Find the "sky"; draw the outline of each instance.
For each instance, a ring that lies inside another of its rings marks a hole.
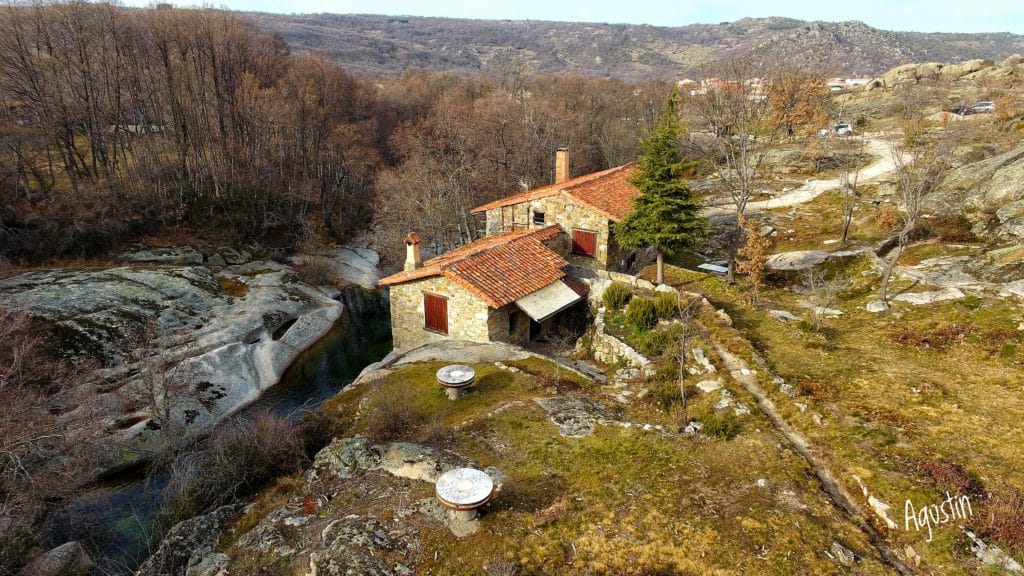
[[[861,20],[874,27],[889,30],[933,32],[1012,32],[1024,35],[1024,3],[1019,0],[985,0],[977,3],[960,0],[767,0],[754,2],[738,0],[506,0],[287,0],[212,0],[200,3],[235,10],[283,13],[306,13],[373,14],[452,17],[480,19],[515,19],[644,24],[660,26],[678,26],[696,23],[716,23],[748,17],[782,16],[801,19],[830,21]],[[123,0],[125,6],[146,6],[152,4],[151,0]],[[199,4],[194,0],[169,0],[175,4],[185,6]]]

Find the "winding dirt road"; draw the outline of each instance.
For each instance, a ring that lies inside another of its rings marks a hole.
[[[749,202],[746,207],[748,211],[762,211],[798,205],[812,200],[824,192],[841,187],[840,178],[833,179],[809,180],[801,187],[764,201]],[[868,140],[864,151],[876,157],[874,162],[860,169],[858,184],[865,184],[874,181],[896,169],[892,148],[892,142],[875,136],[863,136]],[[709,207],[706,211],[707,216],[735,213],[735,207],[730,204]]]

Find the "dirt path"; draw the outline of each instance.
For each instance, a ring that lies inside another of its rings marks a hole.
[[[826,191],[840,187],[840,178],[819,180],[809,180],[801,187],[765,201],[749,202],[746,207],[748,211],[761,211],[792,206],[808,202]],[[895,163],[892,156],[892,145],[890,141],[874,137],[865,136],[867,143],[865,147],[866,152],[875,156],[876,161],[861,169],[858,180],[858,184],[865,184],[895,170]],[[735,209],[732,204],[709,207],[706,211],[707,216],[734,213]]]
[[[733,378],[740,383],[756,400],[760,409],[771,421],[774,427],[786,437],[798,454],[802,456],[815,473],[823,489],[836,506],[861,528],[879,553],[883,562],[904,576],[916,574],[895,554],[884,536],[879,532],[870,519],[854,502],[846,490],[814,452],[809,442],[780,415],[773,402],[757,382],[753,373],[748,370],[744,361],[724,348],[716,340],[709,338]]]

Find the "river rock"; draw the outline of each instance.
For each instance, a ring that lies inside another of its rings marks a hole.
[[[120,258],[130,262],[160,264],[191,265],[196,265],[204,263],[204,256],[200,251],[190,246],[177,247],[139,248],[131,249],[120,254]]]
[[[381,277],[379,269],[379,255],[370,249],[341,247],[313,256],[320,258],[326,258],[330,264],[333,272],[336,276],[366,289],[376,289],[377,282]],[[311,256],[301,255],[291,259],[297,264],[303,265],[309,262]]]
[[[535,400],[548,414],[563,437],[578,438],[589,436],[593,433],[597,423],[602,420],[607,420],[611,418],[603,404],[586,398],[562,397],[552,397],[550,398],[539,398]]]
[[[102,381],[115,383],[103,390],[117,389],[119,394],[106,396],[102,404],[108,412],[96,419],[99,425],[132,413],[118,413],[132,405],[151,372],[158,372],[160,384],[174,380],[191,389],[180,393],[174,411],[181,422],[205,427],[256,399],[262,391],[277,383],[286,368],[298,354],[325,334],[342,312],[343,305],[300,281],[291,268],[268,262],[231,267],[218,274],[203,266],[127,266],[101,270],[51,270],[26,273],[0,281],[0,299],[33,315],[54,322],[65,354],[98,359],[105,366],[98,375]],[[134,418],[138,423],[124,433],[130,437],[145,431],[148,418]]]
[[[89,554],[78,541],[71,541],[46,552],[30,561],[20,572],[18,576],[85,576],[96,566]]]
[[[175,525],[162,540],[155,553],[148,558],[137,571],[136,576],[193,576],[201,572],[199,566],[211,562],[207,557],[214,552],[222,531],[236,514],[240,507],[236,505],[229,505],[214,510],[206,514],[186,520]]]

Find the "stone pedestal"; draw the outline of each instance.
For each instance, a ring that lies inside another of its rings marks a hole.
[[[456,400],[466,394],[467,388],[475,382],[475,371],[471,367],[464,365],[451,365],[441,368],[437,373],[437,381],[445,390],[449,400]]]

